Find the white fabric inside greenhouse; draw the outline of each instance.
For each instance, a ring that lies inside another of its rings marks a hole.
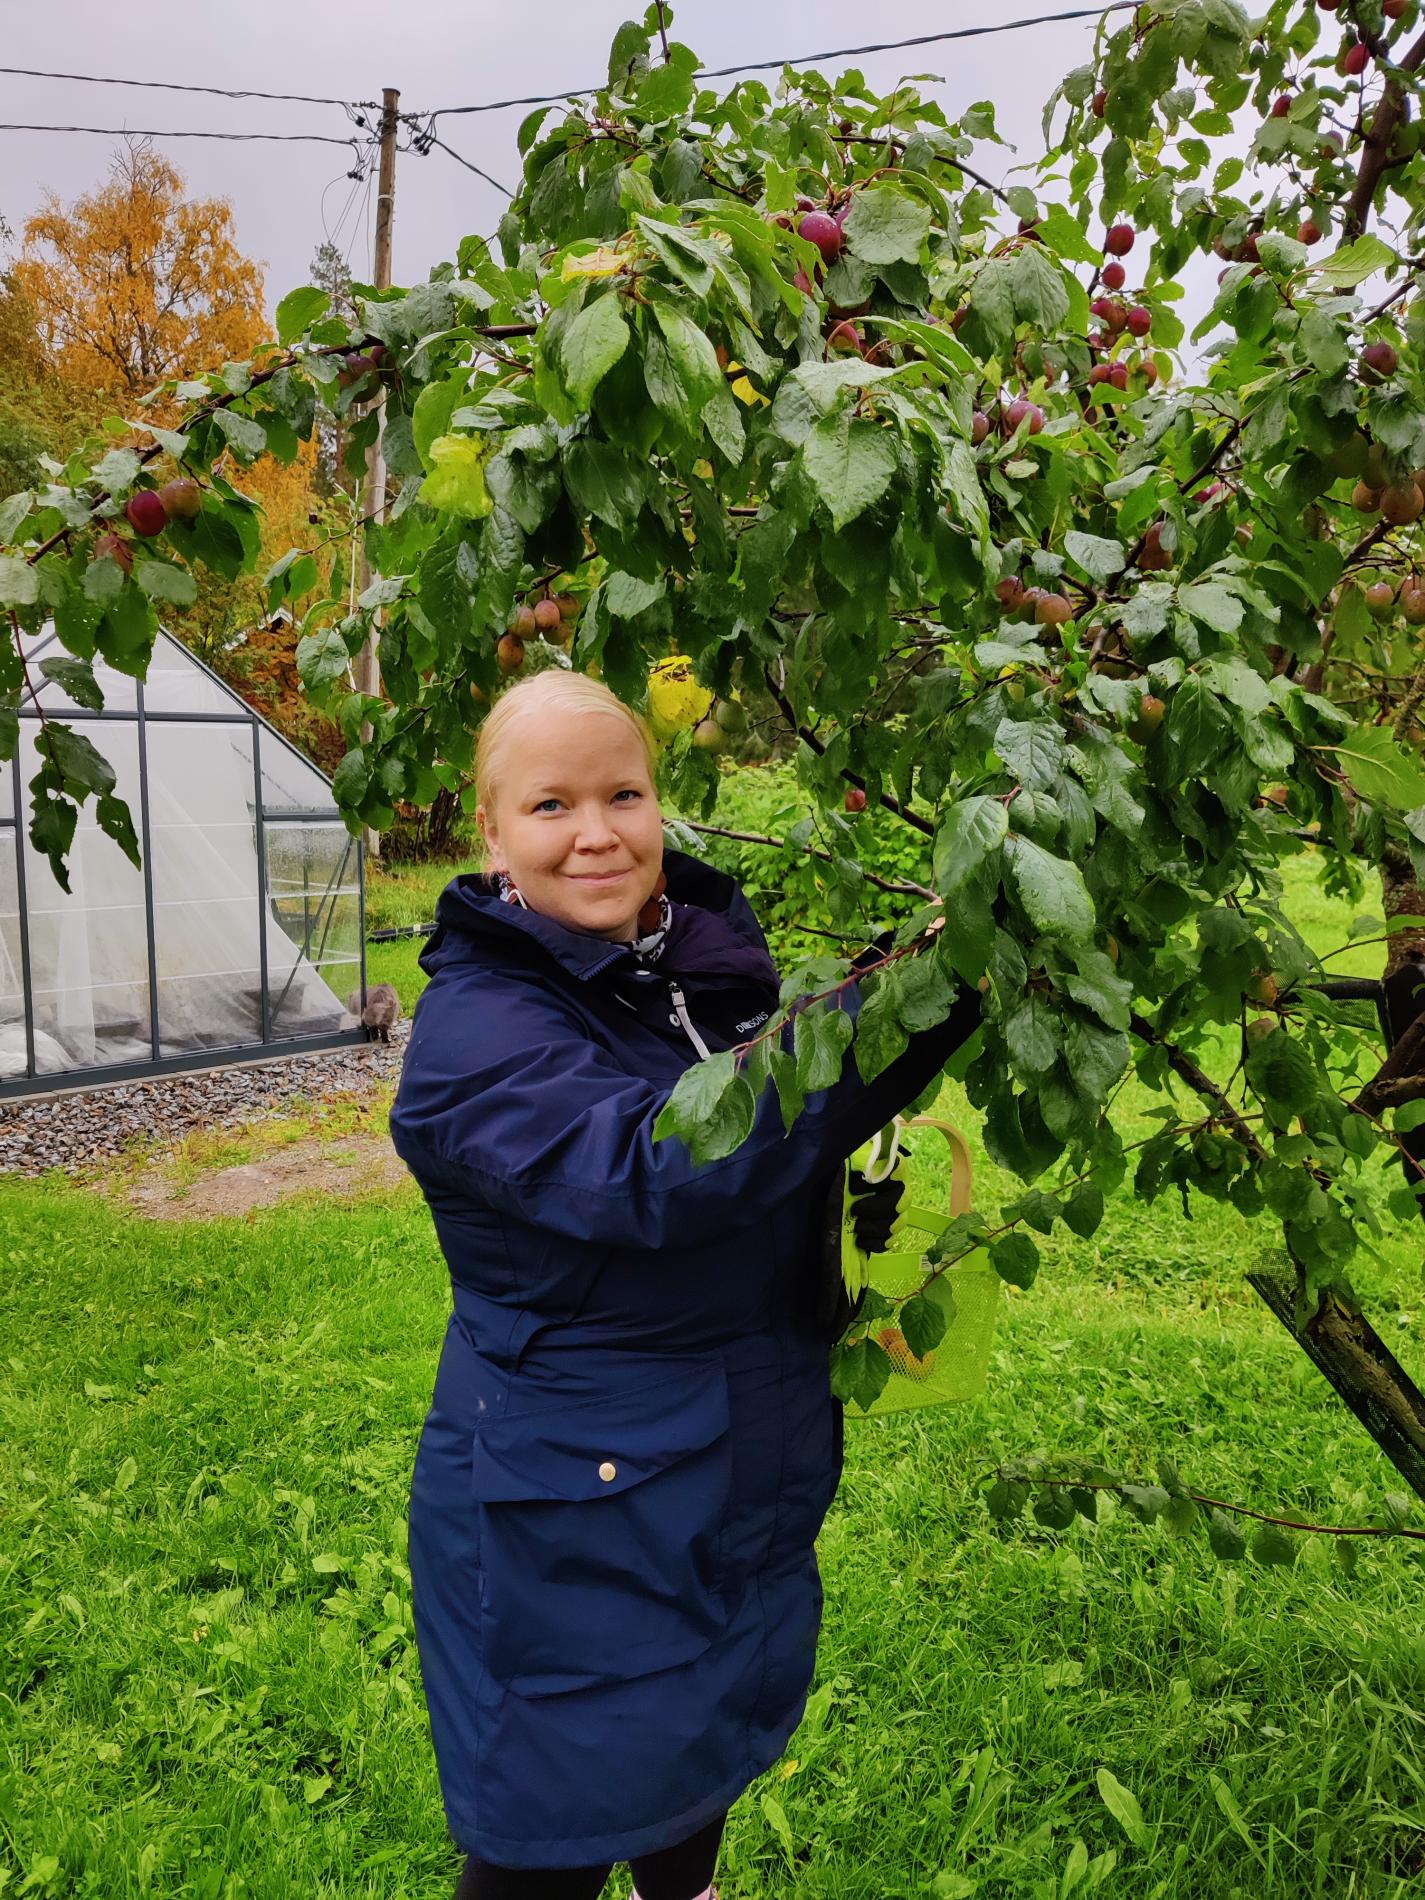
[[[360,988],[361,912],[357,845],[341,823],[326,779],[168,636],[161,633],[142,695],[142,731],[135,681],[95,662],[109,717],[85,719],[52,681],[39,690],[45,713],[85,732],[113,766],[143,846],[145,789],[153,933],[144,875],[97,826],[92,801],[83,808],[68,862],[70,893],[64,892],[26,835],[27,793],[15,824],[13,767],[0,772],[0,1028],[0,1082],[28,1075],[21,928],[28,944],[35,1075],[182,1059],[355,1029],[345,1001]],[[37,769],[38,717],[22,717],[19,765],[22,789]],[[31,644],[32,678],[49,645],[42,635]]]

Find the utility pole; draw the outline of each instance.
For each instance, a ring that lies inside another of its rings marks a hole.
[[[390,287],[391,271],[399,90],[387,87],[383,92],[373,265],[373,283],[378,290]],[[377,441],[367,451],[360,513],[362,521],[380,519],[384,514],[386,494],[386,470],[378,433]],[[355,671],[357,691],[374,698],[381,690],[376,625],[358,655]],[[380,833],[368,827],[364,839],[369,856],[380,858]],[[363,526],[362,587],[369,585],[373,576],[365,550]],[[384,393],[375,404],[380,429],[384,429],[385,401]],[[370,738],[370,724],[363,724],[363,741]]]

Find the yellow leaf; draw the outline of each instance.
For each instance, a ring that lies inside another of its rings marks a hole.
[[[488,445],[471,436],[445,434],[431,442],[428,459],[433,466],[421,489],[421,500],[433,507],[469,519],[477,519],[489,515],[493,505],[484,477],[483,466],[488,454]]]
[[[561,269],[561,281],[566,282],[611,277],[625,268],[628,259],[624,253],[610,247],[601,246],[585,254],[566,256]]]
[[[746,405],[750,406],[756,403],[770,406],[770,399],[754,388],[749,379],[744,374],[731,384],[733,394]]]
[[[697,724],[708,712],[715,696],[693,677],[693,662],[688,656],[674,655],[655,664],[649,674],[648,697],[650,721],[656,737],[667,740]]]

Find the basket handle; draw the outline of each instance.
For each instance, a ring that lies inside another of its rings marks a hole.
[[[951,1151],[950,1210],[953,1218],[970,1210],[973,1182],[973,1167],[970,1151],[964,1136],[954,1125],[932,1116],[918,1116],[910,1119],[906,1125],[910,1127],[927,1127],[937,1129],[944,1137]]]

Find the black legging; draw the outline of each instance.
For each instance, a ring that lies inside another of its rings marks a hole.
[[[468,1858],[453,1900],[597,1900],[612,1870],[612,1864],[570,1869],[508,1869],[472,1858]],[[629,1862],[640,1900],[694,1900],[711,1884],[726,1815],[722,1815],[684,1843]]]

